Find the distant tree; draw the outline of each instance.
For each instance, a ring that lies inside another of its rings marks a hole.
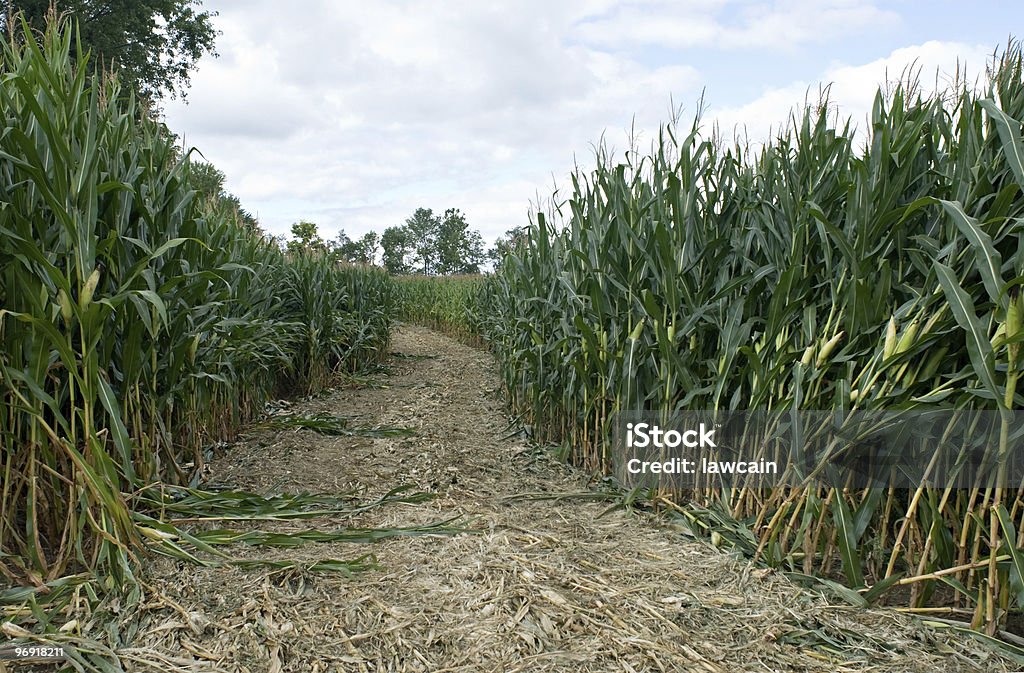
[[[458,209],[447,209],[438,228],[436,243],[436,273],[443,275],[478,273],[484,259],[483,242],[479,232],[470,229],[465,217]]]
[[[254,232],[262,232],[257,218],[249,211],[242,207],[239,198],[230,193],[224,192],[221,198],[221,205],[231,210],[234,214],[237,220]]]
[[[393,226],[384,230],[380,238],[380,245],[382,252],[382,264],[389,273],[396,275],[409,273],[410,267],[407,262],[407,258],[410,254],[411,248],[408,232],[405,227]]]
[[[197,198],[204,201],[222,197],[224,190],[225,174],[210,163],[202,161],[190,161],[191,184],[197,193]]]
[[[432,209],[418,208],[405,223],[408,241],[413,257],[413,267],[415,271],[425,274],[434,273],[437,261],[437,238],[440,225],[440,219],[434,215]]]
[[[352,243],[350,238],[343,229],[338,232],[335,238],[331,240],[330,245],[331,248],[336,251],[344,250],[350,247]]]
[[[217,12],[202,11],[202,0],[60,0],[57,11],[66,12],[78,24],[83,47],[92,53],[92,63],[105,69],[116,68],[123,83],[150,99],[184,97],[197,61],[205,54],[215,55],[215,39],[218,33],[213,26],[212,19]],[[21,11],[32,29],[41,32],[45,25],[52,0],[0,0],[0,30],[6,35],[12,27],[8,25],[9,18]]]
[[[327,249],[326,243],[319,235],[317,231],[317,226],[315,223],[303,220],[292,225],[291,230],[293,240],[288,241],[287,248],[290,252],[313,251],[322,251]]]
[[[358,243],[354,241],[346,234],[344,230],[340,230],[335,238],[326,244],[331,254],[335,260],[347,262],[356,262],[358,254]]]
[[[459,273],[466,274],[475,274],[480,273],[481,267],[486,261],[486,254],[482,237],[479,231],[475,230],[468,231],[464,240],[465,242],[463,263]]]
[[[369,231],[357,241],[358,251],[358,261],[365,264],[375,264],[377,255],[380,245],[380,237],[375,231]]]
[[[371,232],[358,241],[360,258],[371,262],[375,260],[378,244],[382,252],[382,265],[393,274],[412,273],[450,275],[479,273],[481,266],[487,259],[482,238],[479,232],[469,228],[465,215],[457,208],[448,208],[442,216],[436,216],[429,208],[417,208],[402,226],[389,227],[379,239]]]
[[[258,221],[255,216],[242,207],[238,197],[224,190],[225,174],[210,163],[193,159],[189,164],[191,186],[196,192],[196,198],[204,207],[226,210],[234,216],[238,222],[246,226],[254,232],[261,232]]]
[[[519,227],[508,230],[496,240],[495,245],[490,248],[486,254],[486,258],[496,269],[500,266],[507,254],[516,250],[517,247],[522,244],[525,233],[525,227]]]

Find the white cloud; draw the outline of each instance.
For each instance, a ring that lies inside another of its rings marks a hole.
[[[287,233],[290,223],[302,219],[316,220],[327,237],[343,227],[351,237],[400,223],[418,207],[462,209],[487,240],[524,223],[529,201],[550,191],[553,176],[562,184],[575,159],[588,166],[592,146],[606,130],[608,143],[624,150],[627,130],[635,124],[645,145],[670,115],[670,100],[692,110],[704,83],[697,62],[734,58],[739,63],[780,48],[813,45],[880,25],[894,25],[900,18],[874,4],[840,0],[740,0],[648,1],[578,0],[487,3],[470,0],[436,3],[383,0],[373,3],[305,0],[301,12],[284,12],[271,0],[207,1],[207,6],[218,11],[220,60],[204,60],[194,76],[188,106],[171,102],[166,111],[169,125],[228,175],[227,185],[272,233]],[[976,46],[929,42],[860,66],[832,65],[821,76],[836,82],[832,97],[859,115],[869,105],[875,84],[917,56],[926,70],[934,63],[948,67],[958,53],[980,67],[984,62]],[[742,120],[755,132],[783,119],[813,83],[800,81],[765,92],[747,105],[712,112],[727,129]],[[700,44],[698,52],[653,59],[645,48]]]
[[[957,72],[972,85],[983,74],[992,50],[987,47],[958,43],[930,41],[924,44],[898,49],[887,56],[861,65],[835,65],[827,69],[816,82],[799,81],[763,92],[758,98],[740,106],[720,109],[710,108],[708,116],[718,123],[723,134],[730,138],[735,130],[756,142],[765,140],[788,120],[792,111],[803,103],[817,104],[823,87],[827,86],[830,105],[844,119],[849,118],[859,132],[863,133],[879,86],[906,80],[908,75],[916,75],[923,95],[947,89]]]
[[[435,4],[310,2],[300,23],[269,2],[220,5],[221,59],[205,62],[194,76],[189,105],[168,105],[168,124],[228,174],[228,186],[274,233],[287,233],[289,222],[316,215],[322,230],[330,235],[342,227],[352,235],[402,222],[415,207],[461,207],[489,240],[521,223],[535,188],[549,184],[550,171],[569,166],[574,152],[583,151],[607,128],[624,130],[633,120],[653,126],[667,114],[669,97],[694,96],[700,81],[696,69],[686,65],[648,67],[627,57],[598,51],[568,40],[569,29],[581,16],[607,8],[602,2],[567,2],[552,12],[538,0],[508,7],[469,2]],[[298,202],[303,212],[287,212]]]
[[[679,48],[701,47],[750,49],[767,47],[790,49],[803,44],[820,44],[843,34],[900,22],[897,13],[879,8],[874,3],[855,0],[777,0],[773,2],[736,3],[725,0],[696,0],[692,2],[661,2],[653,12],[649,4],[630,4],[618,7],[606,15],[580,23],[576,33],[587,41],[608,46],[651,45]]]

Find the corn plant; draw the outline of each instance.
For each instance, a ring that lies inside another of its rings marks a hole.
[[[594,170],[576,169],[567,198],[554,193],[550,207],[534,214],[524,240],[480,291],[469,297],[458,322],[474,314],[479,329],[498,357],[510,403],[534,428],[539,440],[562,445],[568,458],[594,469],[608,469],[610,420],[618,411],[749,410],[1022,409],[1019,389],[1024,227],[1024,88],[1021,47],[1013,41],[993,62],[980,88],[957,80],[946,91],[926,96],[911,76],[877,93],[862,143],[849,123],[829,113],[828,99],[794,113],[784,129],[758,150],[703,132],[700,122],[666,124],[647,153],[635,147],[620,160],[599,147]],[[1024,607],[1024,554],[1021,550],[1022,485],[1004,481],[996,487],[890,489],[707,487],[662,500],[692,525],[752,555],[795,572],[844,579],[855,601],[875,600],[900,585],[914,610],[942,603],[992,632]]]
[[[312,392],[328,384],[334,372],[355,370],[379,359],[387,350],[394,297],[392,282],[382,270],[340,266],[317,254],[285,254],[278,245],[239,223],[236,213],[222,203],[196,203],[189,156],[114,78],[94,75],[69,26],[52,23],[40,42],[26,29],[3,44],[0,67],[0,415],[0,575],[12,583],[46,586],[73,571],[90,570],[111,590],[131,581],[141,547],[154,541],[165,548],[179,534],[154,519],[138,489],[157,483],[188,484],[203,464],[206,446],[232,436],[242,424],[256,417],[269,399],[289,391]]]
[[[478,303],[476,297],[483,289],[484,276],[443,276],[435,277],[418,275],[396,277],[397,299],[401,316],[405,320],[434,328],[471,343],[478,343],[483,317],[477,309]]]

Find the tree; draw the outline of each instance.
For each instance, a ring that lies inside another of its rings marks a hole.
[[[347,235],[344,230],[340,230],[335,238],[331,240],[327,246],[330,250],[333,257],[336,261],[354,262],[357,254],[358,244]]]
[[[382,251],[382,264],[389,273],[396,275],[408,273],[410,268],[406,261],[411,249],[408,232],[404,227],[393,226],[385,229],[380,239],[380,244]]]
[[[479,267],[484,260],[483,243],[479,232],[470,229],[464,215],[457,209],[447,209],[438,228],[436,243],[436,272],[443,275],[479,273]]]
[[[480,232],[476,230],[468,231],[464,240],[464,253],[462,265],[458,272],[462,274],[476,274],[480,273],[480,268],[486,260],[486,254],[484,248],[484,243]]]
[[[376,260],[378,250],[380,246],[380,237],[375,231],[370,231],[358,240],[357,245],[359,262],[366,264],[374,264]]]
[[[215,39],[218,34],[211,21],[217,12],[202,11],[202,0],[61,0],[57,11],[68,13],[77,24],[84,49],[91,52],[92,63],[105,69],[115,68],[123,84],[152,100],[158,100],[166,96],[183,98],[190,81],[190,75],[199,59],[207,53],[216,56]],[[43,31],[52,0],[0,0],[0,29],[5,34],[13,27],[8,25],[9,18],[21,11],[32,29]]]
[[[407,232],[407,241],[413,254],[413,264],[417,271],[424,274],[432,273],[435,269],[437,258],[437,249],[436,249],[438,230],[440,226],[440,219],[433,215],[432,209],[418,208],[405,223],[405,228]]]
[[[192,188],[196,190],[196,198],[202,202],[221,197],[224,192],[223,186],[226,179],[225,174],[210,163],[202,161],[190,161],[189,165],[190,171],[190,180]]]
[[[525,227],[519,227],[508,230],[496,240],[495,244],[486,254],[487,260],[491,262],[495,269],[499,267],[505,258],[507,254],[515,251],[523,242],[525,234]]]
[[[296,252],[316,250],[322,251],[327,249],[326,242],[318,235],[316,223],[303,220],[292,225],[291,230],[293,240],[287,242],[287,248],[289,252]]]
[[[245,225],[254,232],[262,232],[257,218],[252,213],[241,206],[241,202],[236,195],[223,191],[220,201],[223,206],[232,210],[239,222]]]
[[[254,233],[261,232],[258,221],[255,216],[241,206],[240,200],[234,195],[224,190],[225,174],[210,163],[206,162],[193,160],[189,164],[190,173],[189,177],[191,186],[196,192],[196,200],[205,207],[215,209],[222,209],[230,214],[240,223],[251,229]]]
[[[391,274],[413,273],[449,275],[479,273],[481,266],[487,259],[482,238],[479,232],[469,228],[465,215],[457,208],[448,208],[442,216],[435,216],[431,209],[418,207],[402,226],[389,227],[378,240],[374,232],[367,233],[358,243],[360,259],[372,263],[375,259],[378,242],[382,250],[382,263]]]

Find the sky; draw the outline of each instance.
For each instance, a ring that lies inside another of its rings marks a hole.
[[[676,111],[689,121],[703,104],[702,127],[717,125],[729,137],[739,130],[756,143],[765,139],[799,106],[828,84],[837,111],[862,129],[877,87],[915,66],[926,87],[943,86],[958,68],[974,80],[1013,33],[1024,34],[1024,2],[802,0],[510,0],[504,3],[481,0],[296,0],[204,0],[203,7],[216,12],[218,58],[204,57],[194,75],[186,101],[167,101],[164,112],[169,128],[227,175],[226,186],[272,235],[288,234],[292,222],[312,220],[326,239],[343,231],[352,238],[402,223],[418,208],[459,208],[487,242],[527,222],[531,205],[566,187],[573,167],[592,168],[594,144],[602,140],[621,155],[633,136],[645,148]]]

